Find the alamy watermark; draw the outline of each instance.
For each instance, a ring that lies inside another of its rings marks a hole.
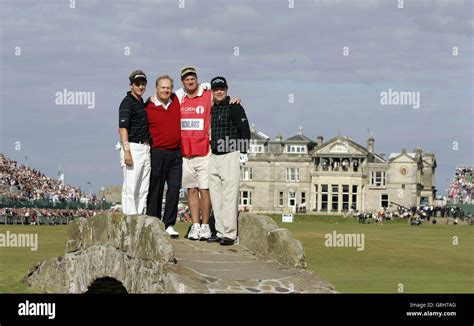
[[[353,247],[357,248],[357,251],[363,251],[365,248],[365,234],[355,233],[350,234],[338,233],[335,230],[331,233],[327,233],[325,236],[325,247],[342,247],[344,248],[349,247]]]
[[[26,302],[18,304],[18,316],[48,316],[48,319],[55,319],[55,303],[40,303],[30,302],[27,299]]]
[[[233,151],[247,152],[251,150],[253,145],[257,145],[257,141],[256,140],[248,139],[242,139],[234,140],[236,139],[231,139],[227,136],[226,135],[225,139],[219,139],[217,142],[217,151],[222,153],[227,152],[235,152]]]
[[[397,105],[398,106],[412,106],[413,109],[417,109],[420,108],[420,91],[395,91],[390,88],[386,91],[382,91],[380,94],[380,104],[382,105],[389,106],[387,105],[393,106]]]
[[[87,105],[87,109],[95,109],[95,91],[70,91],[66,89],[61,90],[63,91],[57,91],[55,94],[56,99],[55,100],[56,105],[78,106]]]
[[[29,247],[31,251],[38,251],[38,233],[10,233],[10,231],[6,231],[5,233],[0,233],[0,247]]]

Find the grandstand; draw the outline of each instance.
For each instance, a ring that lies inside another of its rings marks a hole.
[[[71,201],[75,202],[87,199],[87,194],[80,191],[80,189],[68,185],[64,185],[61,180],[48,177],[36,169],[32,169],[24,165],[20,165],[16,162],[0,154],[0,196],[22,201],[45,200],[52,202],[58,202]]]
[[[102,200],[100,203],[95,194],[90,196],[78,188],[68,185],[64,185],[63,180],[48,177],[38,170],[21,165],[0,153],[0,224],[61,224],[69,222],[72,218],[80,216],[85,217],[89,217],[95,215],[97,209],[108,209],[111,205]]]
[[[449,186],[448,193],[448,203],[457,205],[460,204],[465,204],[469,205],[474,204],[473,179],[474,174],[473,171],[474,166],[461,165],[457,165],[453,178]]]

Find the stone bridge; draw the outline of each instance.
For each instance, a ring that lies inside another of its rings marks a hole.
[[[104,213],[88,219],[80,218],[71,222],[64,256],[39,263],[30,270],[24,281],[37,291],[49,293],[80,293],[91,292],[103,285],[103,292],[154,293],[288,293],[292,292],[319,293],[335,292],[333,285],[305,269],[306,265],[303,248],[300,242],[292,238],[289,230],[279,228],[275,222],[268,217],[242,213],[239,217],[239,244],[232,246],[221,246],[216,243],[209,243],[184,239],[171,239],[165,231],[163,223],[156,218],[143,215],[127,216],[120,213]]]

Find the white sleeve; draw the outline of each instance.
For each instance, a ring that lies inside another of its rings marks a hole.
[[[178,98],[178,99],[181,104],[183,98],[184,98],[185,93],[183,88],[181,88],[177,90],[176,89],[175,93]]]
[[[210,90],[211,88],[211,84],[207,82],[206,83],[202,83],[200,84],[203,89],[206,90]]]

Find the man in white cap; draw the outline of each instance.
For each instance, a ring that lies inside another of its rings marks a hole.
[[[146,210],[146,205],[151,167],[150,162],[150,135],[148,127],[147,115],[142,97],[146,89],[147,80],[144,72],[140,70],[136,70],[131,73],[129,77],[130,85],[130,90],[122,101],[119,108],[119,131],[121,144],[120,159],[123,175],[122,200],[122,210],[124,214],[144,214]]]
[[[193,240],[208,240],[212,235],[211,229],[209,225],[211,209],[211,200],[209,190],[209,170],[208,166],[211,153],[210,150],[210,117],[212,102],[212,96],[209,83],[199,84],[196,69],[191,66],[186,66],[181,69],[180,74],[183,87],[175,92],[179,99],[181,104],[181,147],[183,158],[183,170],[182,186],[187,189],[189,207],[193,224],[188,234],[188,239]],[[240,103],[239,99],[231,98],[230,103]],[[200,215],[202,218],[202,224],[200,224]]]
[[[180,76],[183,84],[183,88],[176,91],[181,104],[181,147],[183,159],[183,169],[182,186],[188,190],[188,201],[193,224],[188,234],[188,239],[193,240],[206,240],[212,236],[211,230],[209,224],[211,209],[211,203],[209,191],[209,176],[208,165],[210,154],[209,133],[210,127],[211,91],[202,87],[198,82],[196,71],[194,67],[189,66],[181,69]],[[200,224],[200,215],[202,218],[202,224]]]

